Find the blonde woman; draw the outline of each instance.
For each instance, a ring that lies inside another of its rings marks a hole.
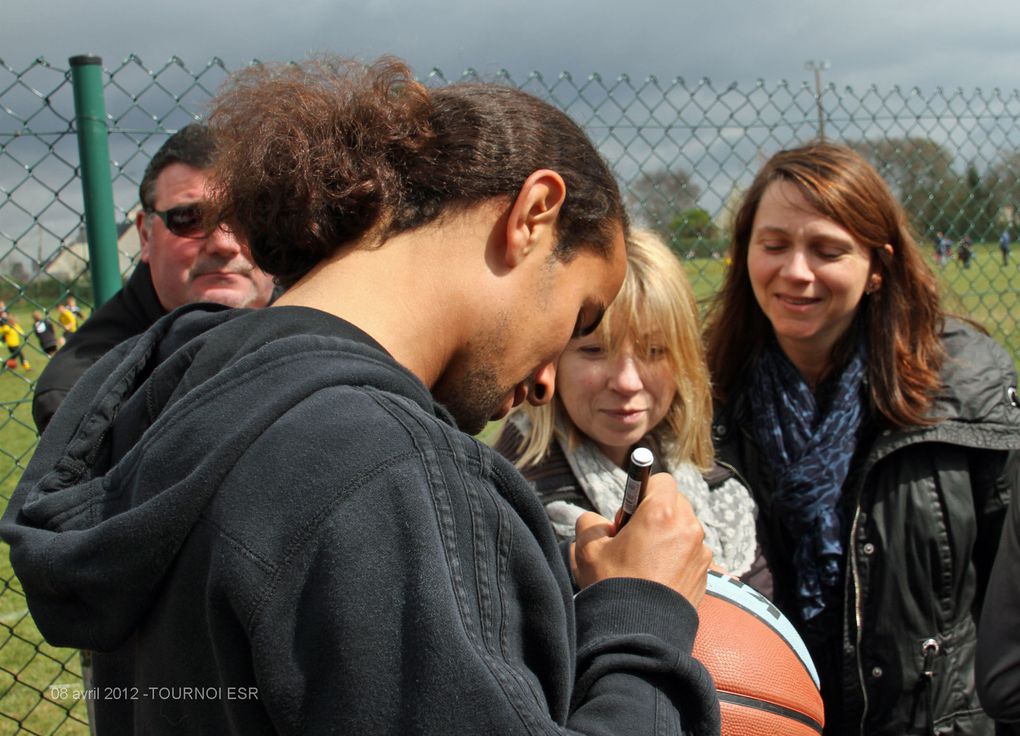
[[[634,230],[627,243],[628,272],[622,288],[595,332],[572,340],[557,362],[554,401],[541,407],[523,406],[511,415],[495,447],[513,462],[533,485],[544,504],[552,526],[560,540],[573,538],[576,519],[587,510],[613,519],[622,501],[628,456],[635,446],[651,447],[657,460],[653,470],[670,472],[691,503],[702,524],[717,567],[741,577],[767,595],[771,593],[770,577],[757,545],[755,505],[750,494],[730,469],[715,463],[711,437],[712,397],[701,339],[697,305],[688,279],[674,253],[653,232]]]

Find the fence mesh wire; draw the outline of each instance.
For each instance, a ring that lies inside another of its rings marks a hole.
[[[730,220],[737,200],[762,162],[776,151],[821,135],[853,145],[875,164],[906,207],[918,237],[939,273],[949,306],[983,323],[1017,358],[1020,342],[1016,318],[1020,263],[999,240],[1004,232],[1015,238],[1020,220],[1020,92],[998,90],[841,88],[765,81],[744,85],[620,75],[616,77],[501,73],[485,80],[516,86],[560,106],[587,130],[618,176],[635,220],[663,233],[685,262],[699,297],[711,296],[722,276]],[[57,307],[73,295],[88,313],[92,307],[70,69],[39,59],[20,69],[0,62],[0,298],[23,332],[22,360],[0,364],[0,508],[4,507],[37,442],[30,411],[34,382],[47,359],[31,331],[33,310],[52,320]],[[133,227],[139,182],[148,159],[172,132],[203,116],[210,98],[230,71],[218,58],[196,68],[175,57],[152,68],[135,55],[104,69],[113,190],[123,273],[129,274],[139,251]],[[77,652],[48,646],[36,630],[4,546],[0,568],[0,733],[87,733],[87,718]],[[431,86],[453,81],[436,69],[422,79]],[[479,77],[469,69],[461,79]]]

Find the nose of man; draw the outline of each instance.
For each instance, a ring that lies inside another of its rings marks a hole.
[[[204,249],[210,254],[228,260],[242,252],[240,244],[232,233],[221,226],[214,229],[205,240]]]

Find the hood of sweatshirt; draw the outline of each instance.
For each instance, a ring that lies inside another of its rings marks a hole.
[[[221,310],[205,305],[181,308],[158,321],[150,330],[118,347],[94,366],[74,387],[45,433],[0,522],[0,536],[10,545],[12,565],[23,586],[31,612],[42,634],[54,645],[106,651],[123,643],[148,611],[176,555],[222,481],[257,436],[294,405],[321,389],[337,385],[363,385],[396,394],[453,424],[452,419],[415,376],[394,361],[376,341],[349,323],[315,310],[291,307],[262,310]]]

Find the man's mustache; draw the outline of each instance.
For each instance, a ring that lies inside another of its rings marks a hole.
[[[228,260],[218,259],[204,259],[196,263],[191,270],[192,279],[209,274],[235,274],[243,276],[250,276],[254,270],[254,265],[241,255]]]

